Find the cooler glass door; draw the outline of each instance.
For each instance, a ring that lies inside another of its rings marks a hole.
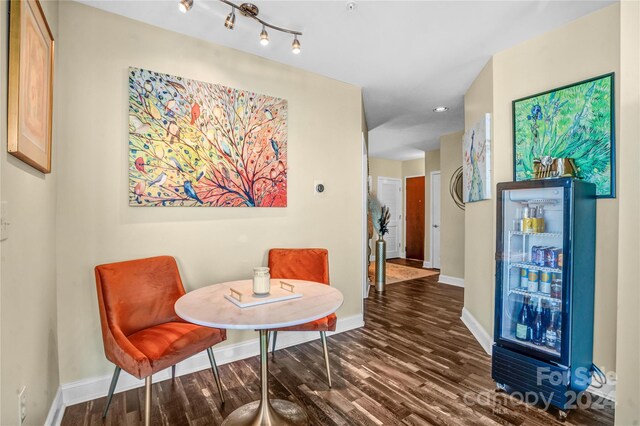
[[[533,183],[524,189],[505,189],[498,194],[502,208],[502,221],[498,244],[499,292],[498,298],[497,343],[545,360],[562,361],[562,322],[565,305],[563,298],[563,250],[565,238],[565,221],[568,205],[565,201],[565,189],[569,195],[570,188],[560,187],[534,187]]]

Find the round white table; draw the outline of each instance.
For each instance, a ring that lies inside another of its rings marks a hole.
[[[226,329],[251,329],[259,331],[260,341],[261,375],[261,399],[245,405],[237,409],[226,418],[223,425],[309,425],[308,416],[303,408],[289,401],[281,400],[268,400],[268,330],[302,324],[322,318],[336,311],[343,304],[343,296],[340,291],[325,284],[307,281],[287,279],[271,279],[271,287],[280,286],[280,281],[293,284],[295,293],[301,293],[302,297],[288,300],[241,308],[225,298],[230,292],[231,288],[246,293],[251,293],[252,280],[235,281],[208,286],[190,292],[181,297],[175,304],[175,310],[178,316],[189,322],[204,326]]]

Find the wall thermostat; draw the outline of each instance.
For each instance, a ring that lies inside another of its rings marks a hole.
[[[325,186],[322,180],[314,180],[314,193],[317,194],[323,194],[325,191]]]

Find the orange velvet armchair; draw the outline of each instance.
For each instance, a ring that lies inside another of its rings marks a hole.
[[[269,262],[270,274],[272,278],[297,279],[311,281],[329,285],[329,276],[328,253],[327,249],[310,248],[306,249],[270,249],[269,254]],[[272,355],[275,353],[277,331],[319,331],[322,342],[328,383],[331,388],[330,367],[326,335],[326,331],[336,331],[337,316],[333,313],[325,317],[308,323],[277,329],[273,331]]]
[[[145,426],[150,423],[151,393],[152,374],[172,366],[172,377],[175,378],[175,365],[189,357],[206,349],[208,354],[213,374],[223,403],[224,399],[216,363],[211,346],[226,340],[226,330],[205,327],[185,322],[177,316],[174,310],[174,304],[185,292],[175,259],[167,256],[100,265],[95,268],[96,283],[104,347],[106,358],[116,365],[102,418],[106,416],[121,369],[140,379],[145,378],[146,395],[145,400]]]

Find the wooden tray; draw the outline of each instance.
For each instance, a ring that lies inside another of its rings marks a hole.
[[[269,294],[264,296],[259,296],[254,294],[251,288],[242,290],[239,290],[231,288],[230,294],[225,294],[224,298],[233,303],[238,307],[243,308],[278,302],[292,299],[301,298],[303,294],[294,292],[295,286],[281,281],[279,285],[272,285]]]

